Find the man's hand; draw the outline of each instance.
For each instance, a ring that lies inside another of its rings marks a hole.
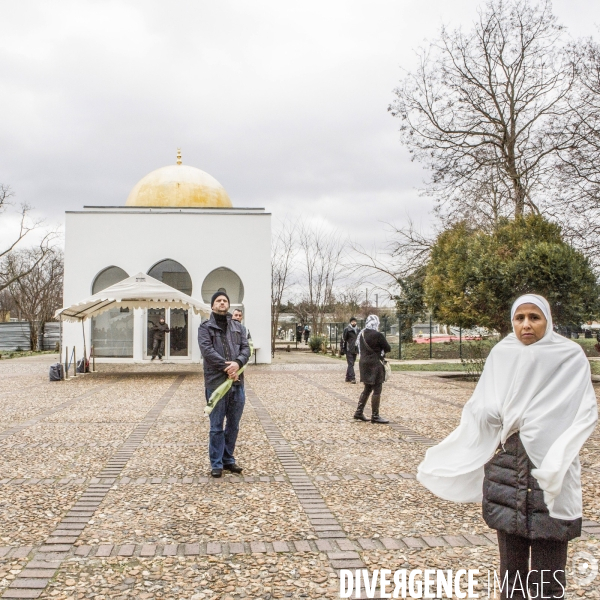
[[[237,372],[240,368],[238,363],[234,361],[229,361],[231,362],[226,362],[227,367],[226,365],[225,371],[229,377],[230,378],[232,379],[236,379],[236,374]]]

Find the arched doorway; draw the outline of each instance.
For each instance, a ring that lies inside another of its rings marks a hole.
[[[226,267],[220,267],[210,272],[203,281],[201,293],[203,301],[210,304],[211,298],[214,293],[218,291],[225,291],[229,297],[231,306],[243,306],[244,290],[244,286],[240,277],[232,270]]]
[[[190,353],[189,311],[184,309],[148,309],[147,316],[146,358],[152,357],[153,341],[156,327],[162,317],[171,330],[165,335],[164,348],[164,356],[169,359],[174,358],[187,358]],[[150,276],[188,295],[192,295],[192,280],[187,269],[177,261],[170,259],[164,259],[155,264],[148,272]]]
[[[107,311],[91,319],[91,342],[96,357],[127,358],[133,358],[133,314],[126,308],[115,308]],[[127,278],[128,274],[118,266],[109,266],[96,275],[92,283],[92,294],[95,294]]]

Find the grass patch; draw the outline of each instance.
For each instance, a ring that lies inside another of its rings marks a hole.
[[[592,374],[599,375],[600,375],[600,361],[589,361],[590,363],[591,370]]]
[[[442,371],[465,372],[463,365],[459,363],[437,363],[421,364],[399,363],[392,363],[391,365],[392,371]]]
[[[45,351],[4,351],[0,352],[0,359],[4,359],[19,358],[24,357],[41,355],[50,354],[55,354],[57,350],[47,350]]]
[[[581,346],[585,353],[589,357],[599,357],[600,353],[595,349],[595,345],[599,342],[595,338],[589,339],[580,338],[572,341],[577,343]]]

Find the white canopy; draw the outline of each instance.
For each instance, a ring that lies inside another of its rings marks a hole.
[[[113,308],[172,308],[193,309],[195,313],[209,316],[211,311],[209,306],[144,273],[138,273],[91,296],[79,302],[68,307],[64,307],[56,311],[55,318],[61,318],[66,321],[77,322],[95,316]]]

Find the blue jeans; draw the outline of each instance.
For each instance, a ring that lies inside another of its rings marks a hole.
[[[212,469],[222,469],[224,465],[235,464],[234,452],[245,402],[245,393],[243,385],[234,385],[226,395],[217,404],[210,414],[209,456]],[[205,388],[207,402],[214,390]],[[225,419],[226,423],[224,428]]]

